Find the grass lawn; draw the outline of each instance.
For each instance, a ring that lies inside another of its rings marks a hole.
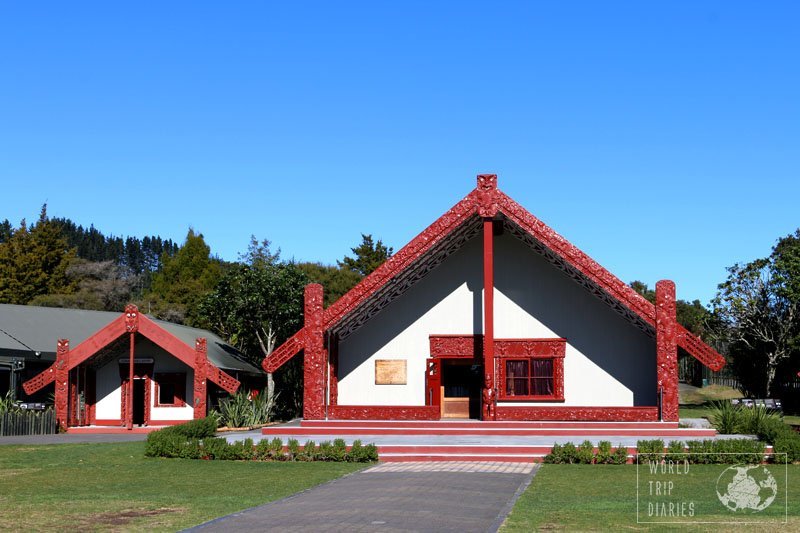
[[[710,418],[712,411],[712,407],[709,405],[695,405],[687,406],[681,405],[679,408],[679,418]],[[784,415],[783,420],[786,424],[795,425],[800,425],[800,416],[794,415]]]
[[[680,405],[698,405],[703,404],[717,400],[726,400],[743,397],[742,393],[736,389],[730,387],[719,385],[709,385],[709,386],[697,389],[679,392],[679,401]]]
[[[732,525],[670,525],[637,523],[637,473],[635,465],[618,466],[608,465],[547,465],[541,467],[530,486],[520,498],[503,526],[503,532],[544,530],[591,531],[644,530],[719,531],[730,529]],[[667,518],[648,518],[647,504],[652,501],[679,502],[695,501],[695,515],[691,519],[708,521],[741,520],[768,520],[774,523],[734,527],[738,531],[760,531],[771,530],[800,531],[800,465],[789,465],[787,475],[782,465],[767,465],[778,482],[779,494],[771,505],[761,513],[746,515],[732,513],[723,507],[716,498],[715,481],[727,465],[690,465],[690,475],[665,477],[674,480],[675,487],[669,497],[661,498],[652,497],[647,494],[648,480],[662,478],[650,476],[643,464],[640,469],[640,521],[671,520]],[[788,500],[788,524],[783,524],[786,502]],[[784,477],[788,477],[788,497],[784,496],[785,485]]]
[[[144,458],[144,442],[106,444],[12,445],[0,446],[0,530],[25,530],[175,530],[198,524],[217,517],[283,497],[363,468],[363,464],[335,463],[267,463]]]

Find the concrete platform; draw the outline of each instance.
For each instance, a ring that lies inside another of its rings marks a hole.
[[[249,438],[255,440],[279,438],[285,443],[290,439],[296,439],[302,446],[308,439],[318,443],[341,438],[350,446],[356,439],[365,444],[375,444],[378,448],[380,460],[385,462],[432,461],[538,462],[551,451],[553,445],[571,442],[577,445],[588,439],[596,449],[600,441],[610,441],[613,448],[626,447],[629,456],[633,458],[638,440],[660,439],[665,442],[740,437],[741,435],[719,436],[713,428],[680,428],[677,423],[650,422],[485,422],[464,420],[456,421],[374,421],[294,421],[290,424],[273,426],[257,431],[225,435],[229,442]]]

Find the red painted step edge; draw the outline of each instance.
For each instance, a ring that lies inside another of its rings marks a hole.
[[[465,435],[530,436],[636,436],[693,437],[716,436],[716,429],[680,428],[650,429],[586,428],[568,428],[562,429],[546,428],[540,429],[534,428],[518,429],[500,428],[496,429],[486,428],[421,428],[387,427],[378,428],[344,427],[318,428],[277,426],[262,428],[262,434],[267,435],[426,435]]]
[[[304,420],[300,422],[300,427],[313,428],[359,427],[378,427],[383,428],[388,427],[423,428],[472,428],[479,429],[488,428],[492,429],[503,428],[515,429],[530,428],[616,428],[623,429],[638,428],[642,429],[653,428],[668,428],[677,429],[680,425],[676,422],[617,422],[565,421],[561,422],[549,421],[431,421],[347,421]]]

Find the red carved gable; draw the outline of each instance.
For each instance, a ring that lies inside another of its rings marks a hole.
[[[655,328],[656,320],[655,306],[559,234],[498,189],[496,174],[479,175],[476,188],[453,207],[352,289],[323,312],[323,328],[328,330],[336,326],[346,317],[416,262],[436,245],[444,240],[468,219],[475,216],[491,217],[500,212],[509,220],[540,243],[648,325]],[[720,370],[725,363],[724,358],[701,340],[677,325],[677,344],[713,370]],[[273,372],[302,349],[303,329],[297,333],[261,363],[267,371]]]

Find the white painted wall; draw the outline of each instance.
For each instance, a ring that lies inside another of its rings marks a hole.
[[[500,338],[534,338],[563,337],[568,340],[564,364],[565,402],[507,402],[512,405],[618,406],[655,405],[655,342],[559,270],[512,236],[502,235],[495,238],[495,337]],[[339,405],[424,405],[425,359],[429,357],[429,334],[482,334],[482,239],[478,236],[339,345]],[[408,385],[374,385],[375,359],[407,359]]]
[[[119,420],[121,416],[121,382],[119,372],[119,365],[118,360],[120,356],[114,356],[114,359],[96,371],[96,402],[95,415],[97,419],[106,420]]]
[[[151,388],[150,395],[151,399],[150,414],[151,421],[155,423],[160,420],[191,420],[193,416],[193,369],[145,338],[138,336],[135,347],[135,358],[154,358],[153,373],[186,372],[186,405],[182,407],[154,407],[156,399],[155,383],[151,381]],[[121,415],[121,381],[119,371],[119,359],[128,357],[128,350],[121,350],[106,364],[96,371],[96,418],[102,420],[119,420]]]

